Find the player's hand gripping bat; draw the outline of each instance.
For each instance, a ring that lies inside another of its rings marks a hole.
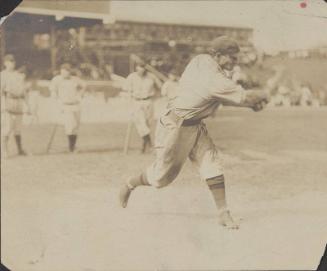
[[[268,103],[270,102],[273,91],[277,88],[279,82],[284,74],[285,69],[283,67],[277,66],[273,68],[275,72],[274,76],[269,80],[268,81],[265,90],[254,90],[246,91],[246,95],[244,104],[249,107],[252,108],[253,111],[257,112],[263,110]]]
[[[245,91],[245,99],[243,103],[243,106],[251,108],[252,110],[256,112],[260,111],[268,104],[269,100],[269,98],[266,92],[261,90],[249,90]]]

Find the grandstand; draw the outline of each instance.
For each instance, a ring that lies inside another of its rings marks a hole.
[[[200,26],[188,24],[174,24],[130,21],[115,19],[110,12],[110,1],[82,1],[83,5],[75,1],[67,2],[37,1],[26,0],[4,24],[4,30],[6,37],[6,43],[3,52],[16,54],[18,59],[41,77],[45,78],[50,77],[60,63],[69,61],[78,66],[82,63],[93,67],[99,75],[95,76],[104,79],[110,77],[106,73],[106,64],[110,65],[115,73],[126,77],[130,69],[130,54],[135,53],[145,58],[154,66],[163,72],[167,72],[175,62],[180,64],[180,71],[193,54],[206,51],[209,41],[220,35],[228,35],[234,37],[241,45],[242,51],[249,54],[243,58],[244,62],[250,62],[255,60],[254,50],[251,43],[253,31],[249,28],[218,26]],[[19,26],[24,25],[24,30]]]
[[[326,56],[326,47],[314,48],[310,50],[285,51],[274,57],[260,56],[256,51],[252,43],[253,37],[253,29],[239,26],[207,25],[173,21],[169,22],[151,22],[139,21],[125,17],[117,18],[111,13],[110,1],[70,1],[68,5],[61,1],[37,1],[27,0],[8,18],[2,27],[1,43],[2,53],[13,53],[17,58],[18,64],[27,66],[28,76],[37,79],[50,80],[61,63],[68,61],[74,65],[80,76],[89,81],[91,90],[106,91],[105,97],[118,94],[117,84],[111,84],[112,80],[116,75],[124,77],[129,73],[133,65],[131,55],[135,54],[144,59],[156,69],[165,74],[173,67],[181,73],[191,57],[195,54],[206,52],[210,41],[214,38],[221,35],[227,35],[236,39],[241,46],[241,65],[251,82],[247,85],[263,87],[272,73],[271,67],[277,63],[287,65],[288,73],[299,80],[310,84],[315,89],[325,91],[325,83],[322,74],[325,69],[323,62],[314,60]],[[309,63],[314,63],[316,72],[305,67],[313,67]],[[96,80],[103,83],[94,83]]]
[[[115,67],[119,65],[116,60],[116,56],[120,56],[119,61],[123,58],[128,58],[130,53],[136,53],[149,61],[152,65],[165,72],[175,63],[180,63],[182,67],[177,67],[182,69],[192,54],[204,52],[207,50],[210,41],[216,37],[222,35],[227,35],[233,37],[238,41],[242,48],[243,52],[249,52],[254,51],[251,41],[253,32],[248,28],[223,27],[217,26],[202,26],[179,24],[150,23],[130,21],[118,21],[114,24],[99,25],[98,24],[81,29],[83,36],[83,44],[84,48],[97,48],[104,58],[111,57]],[[127,71],[123,68],[117,72],[126,75]]]

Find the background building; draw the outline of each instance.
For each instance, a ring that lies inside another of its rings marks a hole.
[[[230,27],[213,25],[203,26],[188,24],[141,22],[122,20],[116,20],[110,13],[110,1],[82,1],[85,5],[72,2],[72,5],[68,5],[63,2],[35,1],[25,1],[4,24],[5,40],[3,47],[3,53],[12,53],[34,72],[41,73],[40,76],[45,77],[54,72],[59,64],[65,61],[69,61],[76,65],[94,66],[99,69],[100,77],[105,77],[106,69],[105,65],[110,65],[115,73],[124,76],[128,75],[130,64],[129,54],[137,54],[163,72],[165,72],[177,63],[180,71],[185,66],[192,54],[206,52],[209,42],[214,38],[221,35],[227,35],[233,37],[240,43],[243,52],[250,55],[243,55],[242,62],[250,62],[256,59],[251,41],[253,37],[253,29],[244,27]]]

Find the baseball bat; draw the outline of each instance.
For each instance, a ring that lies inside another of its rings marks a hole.
[[[164,82],[168,80],[168,78],[163,74],[153,67],[151,65],[147,64],[146,64],[145,68],[156,76],[161,80]],[[132,60],[136,61],[134,62],[138,62],[142,61],[142,59],[136,55],[132,54],[131,56]]]
[[[132,121],[131,118],[128,122],[127,129],[124,142],[124,154],[127,154],[129,149],[130,138],[131,134],[132,126]]]
[[[52,145],[57,129],[58,125],[57,123],[55,124],[54,124],[49,140],[46,147],[46,154],[48,154]]]

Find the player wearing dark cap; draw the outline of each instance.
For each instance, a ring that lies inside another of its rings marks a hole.
[[[54,95],[57,99],[59,103],[60,110],[62,114],[64,127],[65,127],[65,132],[67,136],[68,142],[69,151],[74,153],[77,140],[78,131],[80,124],[80,102],[86,87],[85,83],[79,78],[71,74],[72,68],[69,63],[63,63],[60,68],[60,74],[53,78],[50,85],[50,89]]]
[[[29,113],[29,106],[27,100],[27,85],[25,79],[26,68],[23,67],[18,70],[15,70],[16,63],[13,55],[9,54],[4,57],[4,63],[5,69],[1,73],[0,85],[1,87],[1,94],[4,100],[4,111],[2,115],[2,126],[1,128],[3,144],[3,156],[6,157],[8,156],[8,143],[10,135],[14,133],[15,140],[19,155],[26,155],[26,154],[22,147],[22,139],[21,134],[23,118],[23,113]]]
[[[211,45],[210,54],[204,54],[194,57],[186,68],[179,81],[179,90],[175,99],[171,101],[169,108],[159,119],[155,139],[156,158],[153,164],[137,176],[129,179],[122,187],[120,193],[120,200],[122,207],[126,207],[130,194],[136,187],[144,185],[153,186],[158,188],[166,186],[176,178],[188,157],[198,169],[200,173],[201,179],[205,180],[212,194],[218,210],[218,215],[221,224],[232,229],[237,229],[238,225],[233,219],[226,203],[224,175],[220,155],[218,150],[208,133],[204,119],[213,114],[220,104],[249,107],[256,111],[262,109],[262,103],[266,102],[266,95],[263,91],[259,92],[252,92],[244,91],[241,86],[237,84],[227,77],[224,70],[232,70],[238,59],[239,47],[235,41],[225,36],[214,39]]]
[[[141,152],[145,153],[148,148],[152,147],[152,143],[150,135],[151,132],[150,125],[153,118],[153,97],[155,93],[156,88],[160,88],[161,84],[159,80],[152,74],[147,71],[146,67],[146,63],[142,61],[136,64],[136,71],[131,73],[127,78],[123,88],[128,92],[131,97],[132,101],[133,111],[133,117],[132,119],[135,126],[139,135],[142,139],[142,145]]]

